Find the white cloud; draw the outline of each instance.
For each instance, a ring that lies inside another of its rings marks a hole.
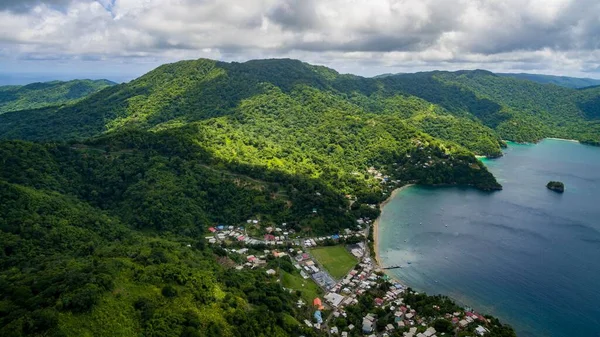
[[[128,60],[160,62],[184,58],[210,57],[231,60],[270,57],[295,57],[353,72],[375,74],[372,69],[383,70],[387,67],[404,71],[438,68],[450,69],[479,67],[494,70],[533,70],[538,72],[578,74],[599,69],[598,55],[600,48],[600,3],[594,0],[512,0],[494,1],[472,0],[154,0],[70,0],[37,1],[6,1],[0,8],[0,60],[51,59],[99,60],[121,62]]]

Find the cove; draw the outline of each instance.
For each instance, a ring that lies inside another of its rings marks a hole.
[[[383,266],[399,266],[403,268],[390,270],[390,274],[417,290],[429,293],[448,295],[462,304],[495,316],[514,327],[519,337],[595,337],[600,336],[600,148],[567,141],[547,139],[535,145],[509,144],[503,158],[483,161],[504,187],[503,191],[488,193],[469,188],[430,188],[415,186],[405,189],[392,198],[383,209],[379,222],[379,252]],[[564,194],[555,193],[545,187],[550,179],[565,182],[566,190]]]

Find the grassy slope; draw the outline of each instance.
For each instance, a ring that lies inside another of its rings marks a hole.
[[[321,289],[311,278],[307,279],[303,279],[298,272],[290,273],[284,272],[286,271],[282,271],[282,285],[287,288],[291,289],[295,291],[299,291],[303,294],[301,296],[304,302],[310,305],[315,297],[320,297],[324,294]]]

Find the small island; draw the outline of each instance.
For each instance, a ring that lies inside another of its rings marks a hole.
[[[556,181],[551,181],[545,186],[549,189],[559,193],[563,193],[564,191],[564,183]]]

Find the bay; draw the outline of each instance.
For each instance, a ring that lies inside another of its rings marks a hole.
[[[393,275],[415,289],[432,294],[444,294],[479,311],[492,314],[514,327],[520,337],[554,336],[559,337],[600,337],[600,148],[583,145],[573,142],[547,139],[536,145],[510,144],[503,158],[484,161],[505,188],[500,192],[487,193],[468,188],[429,188],[414,186],[401,191],[384,207],[379,224],[379,248],[383,266],[402,265],[400,269],[389,270]],[[550,179],[565,182],[566,190],[564,195],[548,190],[545,186]]]

